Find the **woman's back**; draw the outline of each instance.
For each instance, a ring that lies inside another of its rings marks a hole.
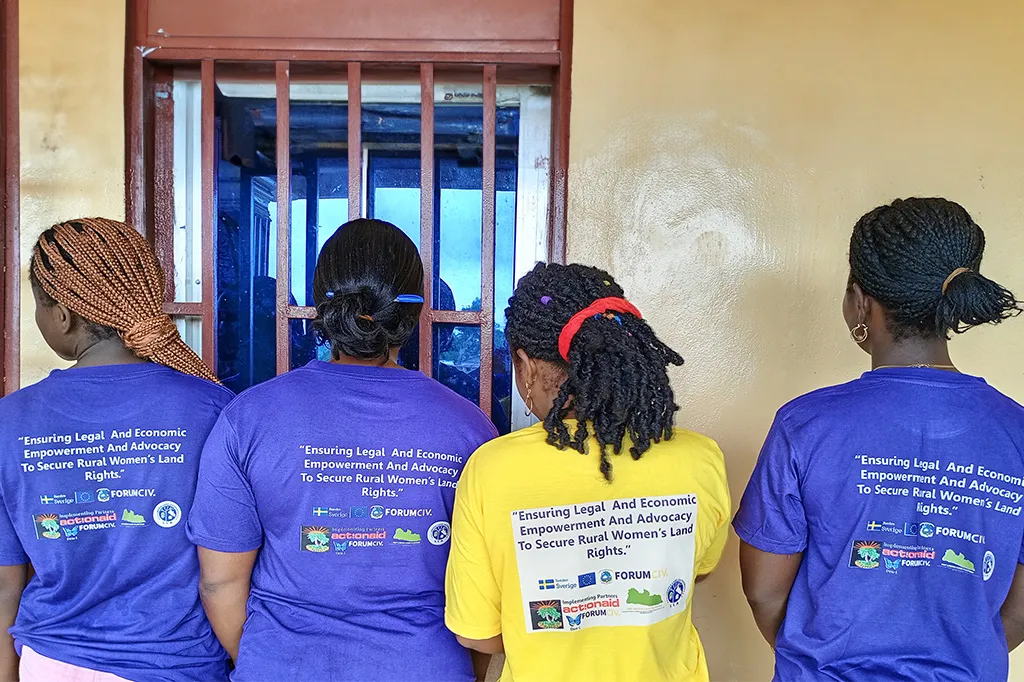
[[[590,442],[587,454],[552,449],[541,424],[485,444],[471,459],[459,488],[456,510],[457,535],[448,577],[448,592],[459,596],[445,616],[450,628],[471,637],[472,626],[500,616],[493,629],[501,632],[507,657],[503,680],[707,680],[707,672],[700,641],[691,621],[690,606],[694,578],[715,568],[724,547],[731,508],[722,454],[712,440],[691,432],[675,429],[672,439],[658,442],[637,461],[626,454],[614,457],[614,483],[610,483],[601,475],[597,441]],[[479,588],[489,582],[476,571],[492,570],[500,595]],[[487,553],[490,565],[481,569],[469,557]],[[486,528],[486,534],[469,532],[475,528]]]
[[[1000,613],[1022,553],[1024,525],[1024,409],[976,377],[929,368],[877,369],[850,383],[806,394],[781,409],[741,506],[735,529],[746,543],[777,554],[804,553],[776,645],[777,679],[994,680],[1007,678],[1007,660]]]
[[[455,484],[472,450],[495,435],[494,427],[477,407],[417,371],[314,362],[245,392],[227,408],[205,447],[198,500],[189,522],[190,537],[200,546],[223,552],[243,552],[261,548],[252,577],[252,593],[233,680],[473,680],[469,657],[442,624],[443,584]]]
[[[36,573],[24,592],[13,634],[17,642],[47,657],[144,682],[226,679],[226,658],[203,613],[197,593],[198,561],[180,522],[191,506],[202,444],[220,410],[233,396],[225,389],[156,364],[124,364],[54,371],[49,377],[0,401],[0,495],[4,504],[0,519],[0,559],[5,564],[31,563]]]

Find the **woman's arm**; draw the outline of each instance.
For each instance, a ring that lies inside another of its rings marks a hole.
[[[784,619],[789,595],[802,561],[802,553],[785,555],[764,552],[742,541],[740,547],[740,563],[743,590],[752,611],[757,626],[765,640],[774,648],[778,633]]]
[[[0,682],[16,682],[19,678],[19,658],[14,647],[13,637],[7,631],[14,625],[23,591],[27,583],[29,564],[20,565],[0,566]]]
[[[1014,576],[1009,592],[1000,612],[1003,624],[1005,636],[1009,650],[1012,651],[1024,641],[1024,565],[1017,564]]]
[[[239,646],[246,615],[246,606],[250,591],[251,574],[259,550],[235,553],[221,552],[199,547],[200,575],[200,596],[207,615],[216,636],[233,661],[237,661]]]
[[[492,654],[485,654],[474,650],[470,650],[471,658],[473,666],[476,682],[485,682],[492,658]]]
[[[491,638],[482,640],[475,640],[456,635],[457,641],[464,647],[480,653],[491,655],[504,653],[502,634]]]

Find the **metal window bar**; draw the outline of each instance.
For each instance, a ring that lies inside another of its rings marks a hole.
[[[420,367],[428,374],[433,370],[433,336],[432,329],[433,311],[433,244],[434,222],[434,71],[433,64],[423,64],[420,69],[421,89],[421,137],[420,202],[421,232],[420,241],[421,247],[431,244],[431,248],[421,248],[421,255],[424,271],[424,302],[420,319],[419,354]]]
[[[361,217],[362,179],[361,98],[362,81],[361,76],[361,64],[357,62],[348,62],[348,71],[348,186],[349,220],[354,220]]]
[[[483,135],[482,219],[481,288],[480,357],[480,406],[487,416],[491,417],[494,317],[494,270],[495,248],[495,207],[496,195],[495,191],[496,103],[496,66],[490,65],[484,67],[483,82],[484,108]]]
[[[201,65],[201,90],[202,94],[201,115],[202,225],[202,358],[215,372],[217,367],[216,350],[215,270],[216,266],[216,211],[214,191],[216,167],[215,148],[215,67],[213,59],[205,59]]]
[[[289,62],[281,61],[276,63],[276,99],[277,121],[276,159],[277,171],[277,218],[276,333],[276,367],[278,375],[290,370],[289,325],[290,249],[291,233],[290,216],[291,198],[290,177],[291,173],[290,150],[290,83]]]

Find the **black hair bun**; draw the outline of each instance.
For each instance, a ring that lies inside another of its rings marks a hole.
[[[320,343],[330,345],[335,356],[343,355],[361,359],[379,359],[385,363],[391,349],[405,345],[417,326],[422,303],[397,303],[396,298],[403,294],[423,295],[423,270],[418,251],[412,241],[395,225],[379,220],[360,219],[343,225],[326,242],[319,257],[314,275],[313,294],[317,307],[317,316],[312,325]]]

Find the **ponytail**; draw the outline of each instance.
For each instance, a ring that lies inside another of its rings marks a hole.
[[[950,281],[939,302],[935,318],[935,326],[947,336],[949,332],[960,334],[975,326],[983,324],[996,324],[1021,312],[1019,305],[1012,292],[974,270],[967,269],[963,272]]]

